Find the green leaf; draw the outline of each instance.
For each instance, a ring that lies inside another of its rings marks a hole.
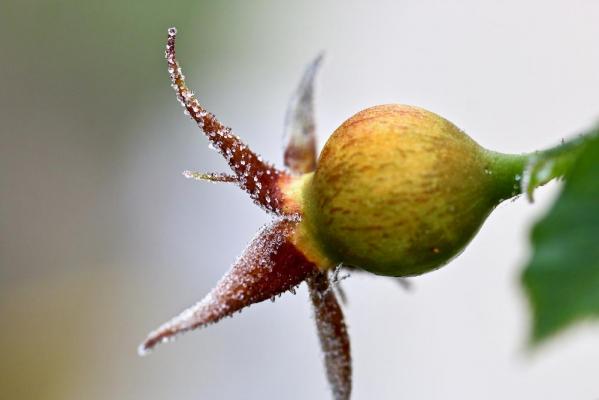
[[[586,142],[566,176],[566,182],[559,197],[547,215],[535,225],[532,231],[533,255],[523,273],[522,281],[532,308],[533,315],[532,342],[537,343],[578,321],[599,316],[599,136],[595,136]]]

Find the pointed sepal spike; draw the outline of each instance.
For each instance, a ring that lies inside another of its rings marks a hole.
[[[316,146],[316,135],[314,111],[314,82],[316,74],[322,62],[323,56],[321,52],[306,68],[299,85],[290,100],[287,110],[284,129],[285,135],[284,163],[294,174],[301,174],[313,171],[316,166],[317,155]]]
[[[293,289],[319,270],[314,264],[307,260],[291,241],[297,222],[284,219],[276,221],[260,230],[241,256],[210,293],[201,301],[183,312],[151,333],[139,349],[140,354],[145,354],[158,344],[172,339],[178,334],[214,323],[252,304],[264,301],[282,293]]]
[[[285,172],[277,169],[269,163],[263,161],[261,157],[250,150],[237,136],[232,133],[231,129],[225,126],[212,114],[207,111],[199,102],[193,93],[187,86],[179,64],[176,58],[175,46],[177,30],[173,28],[169,28],[165,56],[168,66],[172,86],[176,93],[179,101],[185,110],[185,114],[189,115],[205,133],[212,145],[226,160],[233,171],[238,178],[240,187],[249,193],[254,202],[271,212],[281,215],[286,213],[283,209],[284,195],[280,187],[292,178]]]
[[[341,308],[332,289],[326,271],[311,276],[307,281],[310,293],[310,297],[314,308],[316,325],[324,358],[327,377],[335,400],[348,400],[351,394],[352,380],[351,354],[349,337]]]
[[[233,183],[239,183],[239,178],[234,175],[218,173],[204,173],[196,171],[191,171],[187,170],[182,172],[183,176],[188,179],[192,179],[200,181],[218,182]]]

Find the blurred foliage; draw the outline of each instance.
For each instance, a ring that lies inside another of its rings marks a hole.
[[[572,168],[566,176],[566,182],[561,194],[548,214],[534,226],[532,233],[533,255],[523,274],[523,281],[533,312],[532,341],[536,343],[545,339],[573,323],[586,318],[599,316],[599,136],[595,134],[584,145]]]

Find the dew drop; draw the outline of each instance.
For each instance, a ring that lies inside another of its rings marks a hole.
[[[537,177],[538,181],[544,182],[550,178],[552,172],[553,166],[553,162],[550,161],[545,163],[539,171],[538,170]]]

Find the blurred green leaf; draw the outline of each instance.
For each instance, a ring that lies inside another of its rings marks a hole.
[[[580,320],[599,316],[599,136],[593,135],[584,145],[579,155],[567,175],[563,191],[547,215],[534,226],[532,234],[533,255],[523,273],[523,284],[532,308],[533,315],[532,342],[537,343]]]

